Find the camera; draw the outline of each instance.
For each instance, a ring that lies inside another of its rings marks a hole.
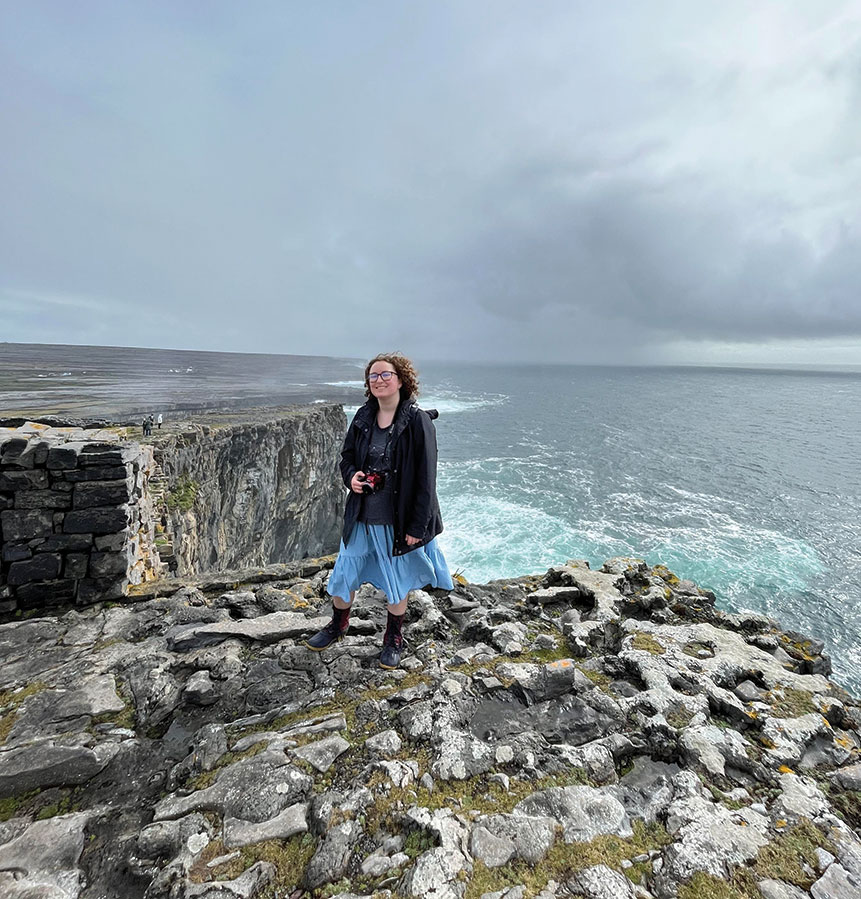
[[[384,488],[385,484],[385,472],[379,471],[370,471],[365,474],[364,482],[362,485],[362,492],[365,494],[373,494],[378,492]]]

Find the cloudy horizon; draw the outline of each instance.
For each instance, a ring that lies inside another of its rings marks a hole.
[[[128,5],[37,1],[0,7],[0,124],[6,137],[0,148],[0,342],[91,344],[359,357],[394,346],[421,359],[585,363],[861,363],[861,10],[856,3],[657,4],[602,7],[570,2],[344,2],[310,5],[274,2]]]

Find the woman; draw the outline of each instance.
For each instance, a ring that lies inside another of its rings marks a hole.
[[[453,589],[450,573],[435,538],[443,529],[436,492],[437,444],[433,420],[438,413],[419,409],[414,400],[418,392],[417,375],[411,361],[399,353],[377,355],[365,368],[365,404],[358,410],[348,430],[342,450],[340,468],[345,485],[349,488],[339,555],[328,582],[328,593],[332,596],[333,620],[305,643],[309,648],[320,651],[341,639],[347,630],[352,601],[359,586],[367,581],[387,594],[388,618],[380,661],[381,668],[392,669],[399,667],[403,645],[402,629],[409,591],[429,584],[444,589]]]

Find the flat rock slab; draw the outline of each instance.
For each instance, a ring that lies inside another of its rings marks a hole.
[[[19,891],[6,890],[6,885],[0,879],[0,895],[6,897],[19,895],[28,899],[61,899],[78,897],[81,887],[78,865],[84,844],[84,829],[90,817],[90,813],[81,812],[34,822],[17,837],[0,846],[0,872],[22,872],[24,876],[9,885]]]
[[[6,798],[50,786],[73,786],[85,783],[105,768],[118,750],[117,745],[112,743],[101,744],[94,750],[81,746],[64,746],[46,742],[26,745],[0,753],[0,798]]]
[[[308,828],[307,819],[308,807],[307,803],[298,803],[291,806],[270,820],[257,824],[230,817],[226,818],[224,824],[224,840],[225,846],[232,849],[272,839],[285,840],[297,834],[306,832]]]
[[[338,757],[350,748],[350,743],[336,733],[335,735],[331,736],[299,748],[293,751],[294,756],[307,762],[322,773],[326,772]]]
[[[37,693],[23,703],[19,709],[17,722],[10,733],[7,742],[10,746],[24,737],[31,739],[53,732],[69,729],[64,723],[85,716],[89,717],[122,712],[125,708],[125,703],[116,692],[116,683],[113,675],[108,674],[85,679],[76,688],[65,690],[50,689]]]
[[[569,879],[567,887],[577,895],[581,895],[587,899],[637,899],[638,895],[629,879],[623,874],[604,865],[597,865],[580,870]]]
[[[810,892],[814,899],[857,899],[861,894],[861,880],[849,873],[840,865],[835,863],[828,868],[824,875],[811,886]]]
[[[185,796],[172,795],[159,802],[155,809],[154,820],[179,818],[193,811],[215,810],[229,816],[253,823],[261,823],[270,819],[298,801],[304,799],[310,791],[312,784],[311,778],[290,765],[282,749],[273,748],[224,768],[212,786]]]
[[[315,633],[329,622],[329,616],[309,618],[299,612],[275,612],[252,619],[226,620],[207,624],[183,626],[167,633],[168,646],[171,650],[179,652],[214,644],[225,640],[239,638],[264,643],[273,643]]]
[[[589,842],[597,836],[611,834],[625,838],[630,837],[633,833],[630,821],[623,805],[618,799],[602,790],[586,786],[552,787],[535,793],[515,805],[514,814],[541,817],[549,817],[557,820],[562,824],[564,842]]]

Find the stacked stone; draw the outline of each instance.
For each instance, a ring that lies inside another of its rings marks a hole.
[[[141,558],[150,556],[152,522],[148,521],[146,506],[142,501],[146,476],[153,463],[150,449],[137,444],[108,441],[66,440],[63,434],[48,432],[29,434],[18,431],[0,435],[0,611],[28,610],[72,603],[84,604],[121,597],[127,592],[131,577],[138,582],[146,577],[146,567]],[[74,436],[87,436],[79,430]]]

